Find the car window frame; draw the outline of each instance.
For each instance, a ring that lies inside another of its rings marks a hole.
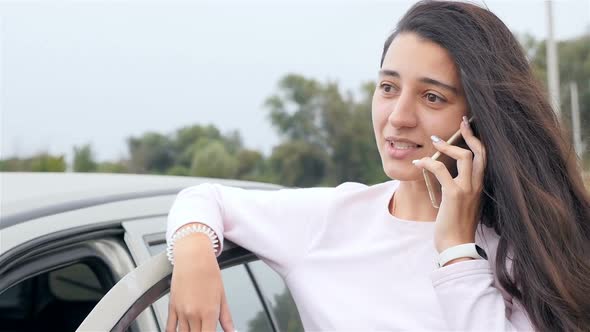
[[[166,243],[166,219],[167,215],[160,215],[122,222],[122,225],[125,230],[124,239],[134,260],[137,265],[146,264],[152,260],[157,255],[153,255],[150,251],[150,246],[159,244]],[[223,252],[218,258],[218,262],[221,270],[238,265],[243,265],[269,322],[273,331],[277,331],[278,327],[277,321],[259,284],[247,263],[259,260],[257,256],[245,249],[240,247],[226,239]],[[170,275],[167,281],[159,281],[159,283],[167,283],[167,290],[163,294],[159,294],[162,290],[163,284],[154,285],[154,289],[145,296],[152,297],[151,307],[161,330],[164,330],[166,325],[168,312],[168,307],[165,302],[159,299],[169,294]],[[158,294],[158,298],[153,300],[154,294]],[[141,310],[149,310],[149,305]],[[135,313],[138,309],[134,308],[130,309]],[[124,318],[126,324],[129,318]],[[144,301],[143,297],[137,301]]]
[[[2,264],[0,270],[0,294],[24,280],[76,263],[98,260],[95,266],[103,265],[106,270],[104,275],[98,276],[109,279],[103,281],[110,285],[114,285],[129,272],[133,270],[135,266],[125,244],[121,238],[123,231],[119,223],[106,223],[101,225],[84,226],[48,234],[17,246],[0,256]],[[133,331],[152,329],[155,325],[155,317],[149,317],[143,316],[129,328]]]

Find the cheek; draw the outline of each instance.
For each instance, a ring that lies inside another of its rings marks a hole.
[[[388,108],[383,101],[380,101],[378,97],[374,97],[372,103],[372,120],[375,127],[379,126],[383,126],[383,125],[387,120],[389,115],[387,111]]]

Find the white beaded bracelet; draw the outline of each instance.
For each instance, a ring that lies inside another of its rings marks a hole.
[[[195,233],[203,233],[207,235],[211,241],[214,250],[216,255],[219,247],[219,242],[218,238],[211,228],[205,225],[201,224],[195,225],[194,224],[181,230],[176,232],[172,237],[166,248],[167,254],[168,259],[173,266],[174,264],[174,246],[177,241],[182,238],[190,234]]]

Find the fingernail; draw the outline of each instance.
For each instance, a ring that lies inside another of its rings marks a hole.
[[[434,143],[437,143],[442,141],[442,139],[435,135],[432,135],[431,138]]]
[[[465,127],[470,128],[469,120],[468,120],[466,116],[463,116],[463,123]]]
[[[419,160],[412,160],[412,163],[415,165],[419,163],[421,161]]]

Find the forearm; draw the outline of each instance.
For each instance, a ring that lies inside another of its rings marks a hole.
[[[450,329],[455,330],[526,331],[533,331],[532,326],[521,307],[517,306],[506,292],[502,293],[500,286],[494,282],[494,276],[487,260],[471,259],[466,261],[456,262],[446,265],[433,271],[431,275],[434,290],[443,313]]]

